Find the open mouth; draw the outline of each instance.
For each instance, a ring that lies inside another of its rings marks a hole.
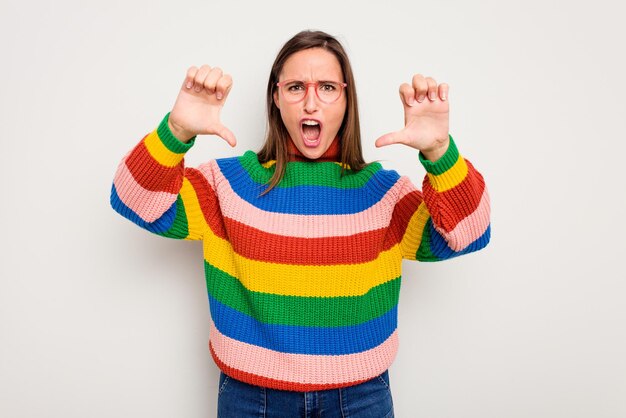
[[[304,145],[308,147],[314,147],[318,146],[321,140],[321,125],[318,121],[312,120],[303,120],[301,126],[302,134]]]

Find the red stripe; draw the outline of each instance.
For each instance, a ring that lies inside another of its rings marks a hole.
[[[479,204],[485,188],[484,180],[481,174],[477,172],[471,163],[466,160],[468,168],[468,173],[465,179],[456,186],[449,190],[442,192],[438,192],[434,190],[427,178],[424,180],[423,187],[424,198],[427,203],[431,215],[437,226],[442,228],[447,232],[452,231],[458,223],[471,214],[476,210]]]
[[[357,264],[375,260],[381,252],[390,249],[395,243],[391,241],[386,242],[385,237],[386,230],[382,228],[348,236],[341,236],[309,238],[286,236],[266,232],[229,218],[224,218],[228,239],[231,243],[235,252],[249,259],[283,264],[302,265],[322,265]],[[263,243],[271,243],[271,245],[263,245]]]
[[[315,391],[340,388],[355,385],[366,381],[369,379],[348,382],[329,384],[309,384],[294,382],[283,381],[269,378],[246,372],[230,367],[221,361],[216,354],[211,343],[209,343],[210,352],[217,366],[227,375],[237,380],[250,384],[267,388],[282,390],[297,391],[305,392],[308,391]]]
[[[163,166],[151,157],[145,145],[145,137],[131,152],[128,156],[125,163],[136,181],[144,188],[150,191],[162,191],[175,194],[179,193],[182,183],[182,177],[183,163],[171,168]]]
[[[219,202],[214,190],[201,172],[194,168],[185,168],[185,176],[195,191],[197,198],[205,220],[214,234],[223,239],[228,239],[226,231],[220,210]]]
[[[419,206],[423,200],[423,194],[418,190],[414,190],[404,196],[401,200],[396,203],[392,217],[392,222],[390,226],[390,232],[387,238],[389,240],[393,243],[392,245],[401,241],[404,234],[413,215],[418,209]]]

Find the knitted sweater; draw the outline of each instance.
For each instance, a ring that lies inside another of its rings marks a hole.
[[[285,390],[308,391],[351,386],[375,377],[390,367],[398,348],[397,313],[402,259],[436,261],[479,250],[490,241],[489,198],[482,176],[459,153],[451,136],[448,152],[435,163],[418,156],[427,172],[421,193],[407,177],[383,168],[376,161],[357,173],[347,169],[342,177],[340,162],[290,161],[280,184],[264,196],[260,195],[274,171],[274,162],[260,164],[255,153],[247,150],[242,156],[213,160],[194,168],[184,167],[184,154],[193,146],[193,140],[186,144],[176,139],[168,128],[167,117],[123,158],[115,175],[110,204],[119,213],[145,229],[166,237],[203,241],[205,274],[211,315],[209,349],[218,367],[228,375],[251,384]]]

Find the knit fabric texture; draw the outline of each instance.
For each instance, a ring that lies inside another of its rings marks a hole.
[[[193,145],[195,138],[184,144],[174,137],[168,127],[168,114],[154,131],[148,134],[122,159],[114,178],[110,203],[117,212],[143,228],[166,237],[202,241],[210,314],[209,349],[218,367],[228,375],[251,384],[283,390],[308,391],[345,387],[368,380],[389,369],[398,350],[397,309],[400,288],[402,260],[439,261],[482,249],[490,239],[489,197],[482,177],[467,160],[461,157],[451,136],[448,151],[435,163],[418,156],[427,173],[420,192],[406,176],[401,176],[375,162],[358,172],[346,169],[342,176],[340,163],[325,158],[322,162],[297,158],[287,164],[286,174],[277,187],[261,197],[274,171],[274,162],[259,163],[256,153],[247,150],[242,156],[212,160],[195,168],[184,167],[184,155]]]

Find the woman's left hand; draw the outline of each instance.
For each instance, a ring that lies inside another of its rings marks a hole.
[[[448,148],[449,140],[449,109],[448,92],[449,86],[445,83],[437,85],[436,81],[430,77],[425,77],[420,74],[415,74],[412,80],[412,86],[406,83],[401,85],[399,91],[405,114],[405,126],[402,130],[385,134],[377,139],[375,143],[377,147],[398,143],[406,145],[421,151],[428,160],[435,161],[443,155]]]

